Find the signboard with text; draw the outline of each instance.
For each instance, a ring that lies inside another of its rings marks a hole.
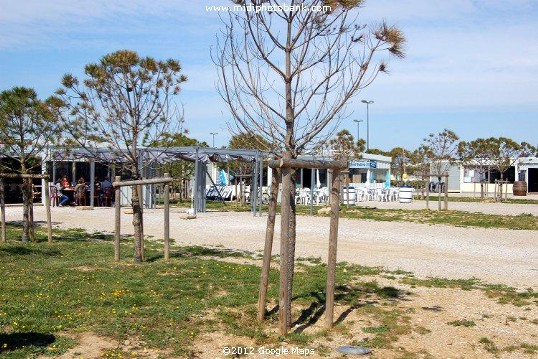
[[[349,164],[349,168],[352,169],[376,169],[377,167],[377,161],[373,160],[369,160],[363,159],[362,160],[358,160],[350,161]]]

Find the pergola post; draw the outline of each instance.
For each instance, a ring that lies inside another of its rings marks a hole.
[[[259,164],[258,163],[259,169],[259,178],[258,185],[259,189],[258,194],[259,192],[259,197],[258,201],[259,201],[258,205],[259,209],[259,214],[260,218],[262,215],[263,195],[263,161],[261,157],[261,155],[258,160]]]
[[[90,159],[90,207],[94,207],[95,183],[95,161],[94,159]]]
[[[195,163],[194,176],[193,197],[193,209],[195,216],[197,213],[199,208],[198,207],[198,203],[199,197],[198,193],[199,177],[199,151],[197,146],[195,153]]]
[[[314,203],[314,192],[315,180],[314,169],[311,169],[311,175],[310,194],[310,216],[313,216],[314,209],[313,211]]]
[[[254,166],[254,171],[250,188],[251,211],[254,216],[256,216],[257,207],[258,191],[257,184],[258,178],[259,162],[258,164],[259,158],[258,153],[256,153],[256,156]]]

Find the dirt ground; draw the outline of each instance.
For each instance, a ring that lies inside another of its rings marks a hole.
[[[401,293],[398,297],[373,303],[377,307],[390,312],[397,312],[403,328],[389,349],[372,349],[371,354],[366,356],[344,356],[336,351],[338,347],[362,342],[365,347],[375,340],[375,333],[367,332],[366,328],[383,328],[378,314],[365,312],[360,309],[366,302],[357,307],[336,306],[335,313],[338,323],[330,336],[325,336],[323,315],[303,332],[317,337],[313,344],[305,345],[282,342],[265,345],[257,343],[251,338],[233,336],[223,330],[202,334],[196,338],[191,351],[191,358],[231,358],[235,356],[225,355],[227,349],[246,350],[248,355],[234,357],[255,358],[346,358],[359,357],[388,359],[393,358],[538,358],[538,303],[524,306],[515,306],[511,304],[501,304],[494,298],[490,298],[479,290],[468,291],[457,289],[417,287],[403,284],[397,279],[382,278],[378,276],[361,280],[376,280],[380,286],[395,288]],[[148,349],[134,340],[118,343],[87,332],[75,337],[80,344],[66,353],[60,358],[101,358],[103,353],[115,348],[134,358],[174,358],[167,349]],[[274,323],[267,328],[268,334],[276,334],[276,327]],[[287,354],[280,354],[276,351],[288,350]],[[295,326],[292,331],[302,330],[299,326]],[[296,317],[300,308],[295,307]],[[303,350],[302,354],[292,353]],[[459,321],[467,325],[457,325]]]
[[[379,222],[341,219],[340,223],[338,260],[370,266],[380,266],[392,270],[399,269],[412,272],[420,279],[432,276],[456,279],[476,277],[488,283],[538,290],[538,252],[536,248],[538,237],[536,231],[516,231],[497,229],[484,229],[392,222]],[[500,304],[497,298],[489,298],[483,291],[440,288],[429,288],[404,284],[397,278],[377,277],[369,279],[378,281],[378,285],[396,288],[400,294],[397,298],[376,302],[377,307],[399,313],[399,320],[406,329],[400,333],[390,349],[374,349],[368,358],[538,358],[538,303],[535,299],[526,305]],[[343,318],[329,337],[324,335],[323,317],[303,331],[318,336],[311,347],[281,343],[262,348],[251,339],[233,336],[223,331],[201,334],[193,344],[192,356],[200,358],[231,358],[223,353],[224,348],[234,345],[247,347],[254,354],[243,357],[264,358],[345,357],[335,352],[338,346],[374,340],[375,334],[364,329],[382,327],[377,315],[360,310],[362,305],[358,308],[336,307],[335,318]],[[201,214],[194,220],[185,220],[179,210],[172,210],[171,237],[180,245],[223,246],[227,248],[257,252],[262,251],[266,217],[254,217],[249,213],[235,213],[213,212]],[[112,232],[114,209],[102,208],[85,211],[65,207],[53,209],[52,217],[55,226],[63,228],[83,228],[89,231]],[[63,358],[98,358],[105,351],[116,348],[134,353],[135,357],[172,357],[166,349],[150,351],[135,343],[118,343],[87,333],[78,338],[79,346],[66,353]],[[297,257],[320,257],[325,261],[329,226],[327,218],[300,216],[298,220]],[[145,233],[155,239],[162,238],[162,209],[145,211]],[[482,212],[513,214],[535,212],[537,206],[529,205],[497,206],[493,204]],[[277,356],[275,351],[264,354],[259,353],[267,348],[309,351],[310,355],[290,354]],[[132,233],[131,216],[122,213],[122,230],[124,234]],[[21,211],[20,207],[8,207],[7,220],[20,220]],[[44,209],[36,206],[35,218],[44,222]],[[274,254],[278,254],[278,239],[275,239]]]

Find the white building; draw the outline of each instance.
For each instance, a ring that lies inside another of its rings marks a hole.
[[[538,157],[521,157],[516,161],[515,166],[515,172],[518,180],[527,182],[527,191],[531,193],[534,192],[534,193],[538,192]]]

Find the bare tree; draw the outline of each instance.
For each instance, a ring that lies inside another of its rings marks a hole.
[[[19,164],[18,171],[22,174],[28,174],[41,165],[41,157],[47,146],[55,143],[60,136],[61,129],[53,113],[51,100],[43,101],[39,100],[36,93],[33,89],[22,87],[15,87],[10,90],[3,91],[0,95],[0,141],[3,145],[0,150],[1,156],[9,158]],[[33,178],[23,178],[22,194],[23,200],[23,221],[22,242],[34,241],[33,210]]]
[[[74,141],[88,150],[95,158],[101,158],[100,147],[105,147],[114,152],[117,157],[126,163],[134,179],[142,178],[142,165],[139,148],[144,143],[150,143],[160,138],[162,134],[175,131],[175,127],[180,125],[180,121],[173,121],[177,116],[173,113],[171,98],[179,93],[181,83],[186,81],[186,77],[180,73],[181,67],[178,61],[171,59],[159,61],[149,57],[141,57],[134,51],[122,50],[104,56],[99,63],[93,63],[85,66],[86,79],[81,83],[74,75],[66,74],[62,80],[63,87],[56,92],[70,111],[63,116]],[[134,262],[143,261],[143,223],[140,186],[134,186],[132,193],[133,218],[135,251]]]
[[[431,174],[437,176],[438,180],[438,203],[439,211],[441,208],[441,179],[444,173],[446,173],[455,162],[457,157],[458,143],[459,138],[452,130],[444,129],[443,131],[436,134],[430,133],[423,141],[422,148],[430,165]],[[444,186],[448,186],[447,182]]]
[[[219,92],[229,107],[237,132],[254,132],[275,146],[274,156],[286,159],[292,159],[330,136],[336,127],[328,128],[330,124],[336,124],[348,115],[346,105],[358,93],[373,82],[379,73],[388,70],[385,61],[389,56],[403,57],[404,37],[398,29],[385,23],[369,27],[359,22],[359,9],[363,0],[292,0],[285,4],[279,0],[236,0],[240,7],[223,18],[224,27],[212,57],[219,70]],[[295,252],[295,200],[294,169],[282,169],[282,224],[281,241],[286,242],[288,282],[286,289],[291,298]],[[290,303],[286,303],[287,325],[291,324]]]

